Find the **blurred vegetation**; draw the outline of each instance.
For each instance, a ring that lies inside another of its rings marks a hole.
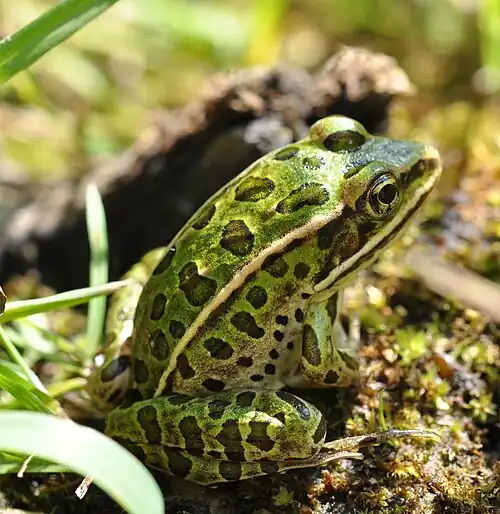
[[[40,180],[80,175],[111,155],[119,153],[153,122],[157,110],[182,105],[198,97],[207,81],[215,72],[281,62],[314,70],[342,44],[358,45],[394,55],[422,92],[433,97],[462,98],[493,93],[500,85],[500,0],[317,0],[313,2],[285,0],[120,0],[117,4],[66,42],[45,56],[26,72],[20,74],[0,89],[0,148],[2,160]],[[0,36],[9,35],[58,2],[48,0],[0,0]]]

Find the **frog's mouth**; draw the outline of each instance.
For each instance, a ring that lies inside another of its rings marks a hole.
[[[438,180],[442,170],[440,156],[435,148],[429,146],[425,147],[424,156],[409,168],[401,171],[401,180],[407,183],[416,183],[415,187],[405,193],[409,198],[402,210],[369,242],[349,258],[342,263],[327,277],[315,285],[314,290],[318,293],[329,289],[333,286],[338,287],[348,281],[353,272],[364,268],[374,261],[381,252],[403,234],[403,230],[420,211],[421,207],[429,196]]]

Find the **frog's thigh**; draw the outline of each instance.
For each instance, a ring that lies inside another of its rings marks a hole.
[[[285,391],[259,391],[246,390],[237,392],[228,391],[198,398],[176,395],[155,398],[135,403],[131,407],[113,410],[108,417],[106,431],[109,436],[114,437],[140,455],[151,466],[195,480],[191,473],[198,475],[201,468],[218,466],[218,474],[229,473],[227,462],[250,463],[262,461],[259,466],[240,466],[243,478],[270,472],[270,462],[280,463],[276,471],[288,469],[287,461],[302,461],[301,467],[321,450],[326,434],[326,423],[320,411],[313,405]]]
[[[344,331],[339,319],[342,296],[338,293],[320,302],[312,302],[309,306],[304,322],[302,337],[302,363],[303,375],[313,383],[319,385],[336,385],[341,386],[350,384],[357,375],[358,364],[355,358],[356,342],[351,341]]]

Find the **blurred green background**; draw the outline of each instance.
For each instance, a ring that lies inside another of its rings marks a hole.
[[[314,71],[343,44],[362,46],[394,56],[406,71],[422,95],[445,102],[457,99],[476,99],[495,94],[500,84],[500,0],[150,0],[120,0],[114,7],[0,89],[0,147],[2,161],[38,179],[78,176],[127,147],[152,124],[159,111],[183,105],[199,96],[210,77],[216,72],[284,62]],[[0,0],[0,35],[4,38],[58,2],[43,0]]]

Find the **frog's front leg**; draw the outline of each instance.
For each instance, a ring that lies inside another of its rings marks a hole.
[[[312,301],[308,308],[303,325],[302,340],[301,372],[303,377],[307,382],[308,387],[318,387],[345,386],[350,385],[357,376],[358,364],[356,358],[356,353],[359,341],[359,335],[352,330],[346,335],[339,318],[342,301],[342,292],[336,292],[329,297],[320,301]]]

